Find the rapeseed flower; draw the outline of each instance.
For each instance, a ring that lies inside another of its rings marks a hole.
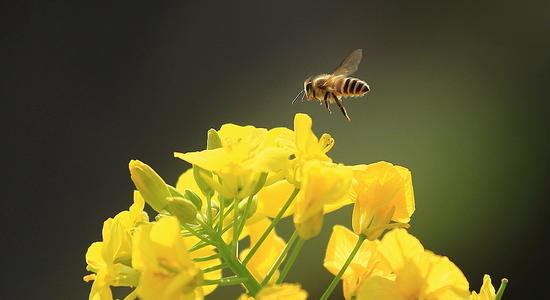
[[[365,234],[369,240],[375,240],[382,234],[384,230],[393,227],[408,227],[408,223],[415,209],[414,195],[412,185],[411,172],[407,169],[384,161],[366,165],[353,166],[354,176],[352,194],[352,198],[355,202],[352,219],[352,226],[354,231],[358,234]],[[390,224],[390,220],[398,223]]]
[[[437,255],[430,251],[424,249],[419,240],[403,229],[394,229],[386,234],[383,238],[378,249],[383,262],[390,267],[393,278],[386,276],[371,276],[362,282],[357,292],[357,300],[414,300],[418,299],[441,300],[467,300],[469,296],[469,284],[460,269],[446,257]]]
[[[143,211],[144,205],[144,201],[139,192],[134,191],[134,202],[131,206],[128,211],[121,212],[114,217],[107,219],[104,223],[102,231],[103,241],[92,243],[86,254],[87,270],[95,273],[84,277],[85,281],[94,281],[89,296],[89,300],[108,300],[112,299],[112,295],[110,286],[134,286],[137,284],[139,273],[131,267],[132,253],[131,231],[139,224],[148,221],[148,215]]]
[[[343,282],[343,291],[345,299],[350,299],[355,295],[360,283],[365,279],[373,275],[383,276],[391,272],[390,268],[382,260],[377,249],[381,241],[375,241],[364,241],[356,254],[341,278]],[[353,232],[341,225],[337,225],[333,227],[333,231],[328,243],[324,260],[324,267],[328,269],[333,275],[337,275],[355,246],[358,240],[358,236]]]
[[[348,196],[352,175],[351,170],[344,166],[332,163],[315,160],[311,160],[302,167],[303,178],[300,191],[296,198],[295,204],[296,208],[294,215],[294,223],[299,235],[303,239],[309,239],[319,234],[322,227],[323,219],[325,212],[325,206],[334,203],[341,202],[341,199]]]
[[[216,175],[218,179],[206,176],[201,176],[204,181],[225,198],[230,199],[242,199],[256,193],[259,187],[263,186],[262,179],[264,173],[273,176],[281,173],[287,168],[290,152],[283,147],[278,146],[279,137],[287,134],[289,130],[276,128],[271,130],[249,126],[240,126],[232,124],[224,124],[218,132],[222,147],[195,152],[175,153],[175,157],[179,158],[199,167]]]
[[[192,260],[187,250],[187,246],[180,232],[180,226],[178,220],[174,217],[163,217],[156,222],[144,225],[137,228],[133,238],[134,253],[133,258],[133,267],[141,272],[139,283],[136,289],[138,297],[143,300],[155,299],[164,300],[180,300],[203,299],[203,289],[199,286],[202,281],[202,273]]]
[[[332,160],[326,153],[331,149],[334,144],[334,139],[328,134],[322,135],[320,141],[312,131],[312,120],[307,114],[297,113],[294,119],[294,136],[290,139],[286,139],[288,149],[294,154],[295,158],[290,162],[287,176],[287,180],[299,188],[303,179],[303,166],[309,161],[333,162]]]

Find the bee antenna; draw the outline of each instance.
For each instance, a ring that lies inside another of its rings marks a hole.
[[[302,93],[304,93],[304,90],[301,90],[296,96],[291,103],[293,104]],[[302,98],[303,100],[303,97]]]

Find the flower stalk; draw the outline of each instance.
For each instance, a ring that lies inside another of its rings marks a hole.
[[[366,235],[362,234],[360,234],[354,248],[353,249],[349,255],[347,259],[337,275],[335,276],[330,284],[321,297],[320,300],[326,300],[332,293],[335,287],[336,287],[340,280],[342,276],[352,261],[356,254],[367,237]]]
[[[247,255],[243,261],[243,265],[246,266],[247,264],[270,233],[280,220],[283,215],[291,204],[298,193],[300,189],[294,189],[294,190],[277,215],[272,221],[268,228],[264,232],[257,242],[252,248]]]

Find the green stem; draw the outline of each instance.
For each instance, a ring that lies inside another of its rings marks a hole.
[[[207,224],[197,218],[197,221],[209,235],[212,240],[213,240],[212,245],[216,246],[219,254],[225,263],[238,277],[247,279],[242,283],[248,291],[249,294],[253,296],[259,291],[261,287],[257,280],[253,276],[246,267],[243,266],[238,259],[234,254],[231,249],[223,240],[220,234],[215,230]]]
[[[321,297],[320,300],[326,300],[331,294],[334,289],[338,284],[342,276],[353,259],[363,243],[366,238],[366,235],[362,234],[361,233],[358,237],[357,243],[353,249],[342,267],[339,272],[334,278],[327,289],[325,291]]]
[[[225,202],[224,199],[219,199],[220,204],[219,213],[218,211],[219,218],[218,229],[217,229],[219,233],[221,231],[223,227],[224,211]]]
[[[190,226],[188,224],[182,223],[181,222],[181,226],[185,228],[186,230],[190,232],[194,235],[200,239],[204,242],[208,244],[214,245],[211,240],[208,239],[199,233]],[[197,220],[198,222],[198,217]]]
[[[238,201],[239,200],[235,199],[234,200],[233,207],[234,205],[233,214],[233,230],[231,246],[236,257],[238,257],[238,237],[239,239],[238,226],[239,226],[238,221],[239,212]]]
[[[278,284],[283,282],[301,250],[305,240],[302,239],[298,237],[296,244],[293,249],[277,281]]]
[[[250,208],[253,198],[254,195],[251,195],[247,200],[244,213],[238,223],[239,223],[238,230],[237,229],[237,234],[239,237],[246,223],[248,216],[248,212]]]
[[[501,284],[496,294],[495,300],[500,300],[502,297],[508,283],[508,281],[505,277],[503,280],[502,278]]]
[[[211,206],[211,200],[212,198],[210,192],[207,196],[207,202],[206,220],[208,224],[212,224],[213,223],[212,219]]]
[[[284,214],[298,193],[300,189],[295,188],[293,192],[288,199],[284,205],[268,227],[262,235],[251,249],[245,258],[242,263],[245,267],[257,250],[267,237],[271,231],[276,225]]]
[[[296,231],[295,230],[285,247],[276,260],[261,283],[262,286],[265,286],[270,280],[273,275],[280,266],[287,254],[291,247],[292,247],[298,236]]]
[[[230,268],[236,275],[240,277],[247,278],[243,283],[247,290],[249,295],[253,296],[261,289],[261,285],[258,282],[249,271],[246,267],[243,266],[233,254],[230,248],[224,243],[219,246],[218,250],[221,255]]]

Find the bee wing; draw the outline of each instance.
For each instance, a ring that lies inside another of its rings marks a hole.
[[[351,54],[346,57],[333,73],[332,75],[341,75],[345,76],[349,75],[353,73],[357,70],[359,64],[362,58],[362,49],[355,49]]]

